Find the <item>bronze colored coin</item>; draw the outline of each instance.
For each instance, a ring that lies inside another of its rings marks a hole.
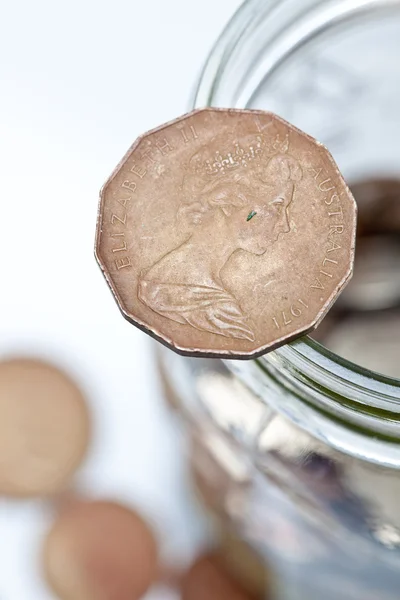
[[[89,418],[84,398],[81,391],[68,376],[55,367],[38,360],[21,358],[0,362],[0,494],[20,496],[33,496],[57,492],[64,487],[82,460],[88,444],[89,434]]]
[[[148,133],[137,140],[102,189],[96,240],[96,257],[125,317],[137,326],[180,353],[195,356],[235,358],[252,358],[310,331],[318,324],[351,276],[354,256],[356,213],[355,202],[329,152],[315,140],[273,114],[262,111],[208,108],[193,112]]]
[[[43,551],[43,564],[47,582],[61,600],[138,600],[147,590],[156,576],[157,566],[157,553],[156,544],[150,529],[136,513],[125,507],[114,502],[99,501],[75,503],[63,511],[54,524],[46,538]]]

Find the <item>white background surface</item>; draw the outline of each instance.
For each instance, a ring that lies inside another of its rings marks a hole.
[[[239,0],[146,0],[70,0],[64,3],[51,0],[16,0],[1,3],[0,28],[1,83],[0,104],[1,233],[0,356],[18,353],[40,355],[70,370],[85,389],[94,414],[94,442],[87,461],[75,480],[75,487],[90,495],[118,498],[140,508],[157,525],[167,552],[190,558],[201,529],[189,507],[187,493],[183,482],[179,440],[159,396],[147,338],[122,318],[93,258],[93,247],[98,190],[137,135],[186,111],[193,86],[210,47],[238,5]],[[50,596],[41,582],[38,567],[40,540],[53,515],[50,502],[15,502],[0,500],[0,600],[50,600]],[[153,597],[167,598],[160,592]]]

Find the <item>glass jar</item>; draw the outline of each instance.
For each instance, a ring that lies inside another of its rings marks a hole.
[[[167,395],[184,415],[192,438],[191,462],[194,481],[221,534],[225,557],[248,588],[269,600],[398,600],[400,591],[400,381],[369,371],[336,355],[307,336],[253,361],[224,361],[181,357],[162,347],[157,352]],[[204,69],[193,102],[196,107],[207,105],[272,110],[327,145],[348,182],[358,182],[368,177],[397,178],[400,171],[400,61],[400,0],[248,0],[237,12],[215,46]]]

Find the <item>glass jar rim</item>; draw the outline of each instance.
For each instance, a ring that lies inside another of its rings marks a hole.
[[[364,368],[337,355],[307,336],[288,344],[252,362],[262,370],[274,370],[282,385],[287,386],[293,391],[293,385],[299,391],[303,385],[314,388],[313,408],[318,407],[338,418],[346,421],[350,418],[356,428],[377,431],[386,438],[394,440],[399,437],[400,411],[400,379],[391,378]],[[227,61],[232,60],[232,52],[252,33],[254,24],[259,24],[260,14],[264,15],[282,4],[281,0],[245,0],[230,20],[215,44],[203,68],[193,99],[194,108],[215,105],[215,93],[224,77],[224,71]],[[338,10],[332,10],[330,18],[337,21],[350,7],[352,11],[362,8],[377,8],[399,6],[399,1],[375,0],[360,0],[350,3],[345,0],[339,0],[335,3],[329,1],[325,5]],[[233,361],[236,363],[233,370],[244,379],[250,375],[244,361]],[[310,36],[314,33],[311,26],[303,34]],[[232,368],[232,360],[227,362],[227,366]],[[239,107],[240,103],[235,103],[235,107]]]

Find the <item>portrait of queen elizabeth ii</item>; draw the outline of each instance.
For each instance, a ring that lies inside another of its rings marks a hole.
[[[241,250],[258,256],[265,255],[268,261],[268,249],[290,230],[290,206],[294,199],[296,183],[302,179],[302,171],[298,162],[290,156],[288,138],[270,148],[263,141],[262,136],[254,134],[236,141],[216,138],[196,152],[190,159],[179,191],[181,199],[176,218],[176,227],[187,234],[183,243],[173,248],[140,275],[138,287],[138,298],[151,310],[168,319],[204,331],[231,338],[254,341],[256,336],[251,320],[243,311],[232,289],[228,289],[223,277],[223,269],[234,253]]]

